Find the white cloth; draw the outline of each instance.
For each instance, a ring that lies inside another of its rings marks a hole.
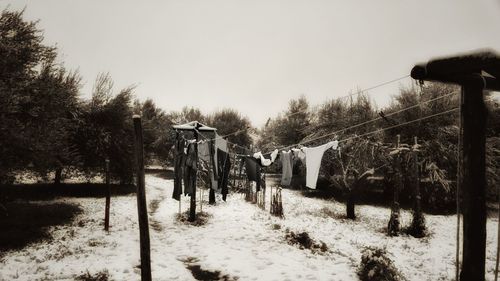
[[[269,159],[265,158],[261,152],[254,153],[253,156],[256,159],[260,160],[262,166],[270,166],[275,160],[278,154],[278,149],[275,149],[271,154],[271,159]]]
[[[306,186],[312,189],[316,189],[316,185],[318,177],[322,159],[324,152],[330,148],[337,149],[338,145],[338,141],[332,141],[323,145],[311,148],[305,147],[301,148],[305,155],[306,165]]]
[[[227,153],[228,151],[227,140],[223,139],[223,138],[216,134],[215,143],[215,150],[220,149],[225,152]]]
[[[295,159],[300,159],[303,164],[305,164],[305,154],[301,149],[293,148],[292,151]]]

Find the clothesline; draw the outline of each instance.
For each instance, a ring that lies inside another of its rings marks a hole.
[[[384,82],[361,90],[347,95],[336,98],[337,102],[344,99],[353,97],[374,89],[393,83],[409,77],[410,77],[410,75],[406,75],[401,77]],[[300,110],[284,116],[286,118],[297,114],[302,113],[307,111],[307,109],[303,109],[305,110]]]
[[[380,87],[399,81],[406,78],[410,77],[410,75],[407,75],[394,79],[375,85],[347,95],[336,98],[337,101],[355,96]],[[232,135],[235,135],[246,130],[248,130],[248,127],[225,135],[216,137],[209,140],[214,140],[217,138],[224,138],[228,137]],[[303,109],[305,110],[300,110],[289,114],[284,116],[284,118],[287,118],[300,113],[306,112],[309,109]]]
[[[383,119],[382,117],[378,117],[373,119],[356,124],[336,131],[325,134],[315,138],[299,142],[300,143],[293,144],[286,146],[278,147],[280,150],[289,148],[308,143],[324,138],[335,135],[348,130],[359,127],[363,125],[369,124]],[[448,97],[454,94],[455,93],[451,93],[446,95],[437,97],[408,107],[402,109],[385,115],[385,117],[387,117],[395,115],[400,113],[420,106],[443,98]]]

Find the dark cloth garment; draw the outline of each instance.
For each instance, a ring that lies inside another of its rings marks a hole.
[[[260,161],[250,156],[244,158],[245,160],[245,166],[248,180],[256,182],[256,185],[257,191],[260,191],[261,177],[260,165],[258,164]]]
[[[218,182],[219,186],[218,186],[221,191],[223,200],[226,201],[226,197],[228,193],[228,181],[231,165],[231,161],[228,153],[220,149],[217,149],[218,169],[218,174],[219,178]]]
[[[190,143],[188,146],[186,158],[184,168],[184,195],[192,195],[196,190],[196,179],[198,159],[196,143]]]
[[[211,156],[211,164],[213,168],[212,170],[213,170],[214,179],[215,187],[217,184],[218,176],[218,172],[216,167],[216,163],[217,159],[216,160],[215,145],[215,141],[213,140],[212,139],[209,143],[209,148]]]
[[[174,173],[174,187],[172,197],[173,198],[177,200],[180,200],[180,196],[182,193],[182,187],[183,173],[185,164],[185,160],[186,158],[184,153],[185,141],[185,140],[178,138],[176,142],[175,143],[175,150]]]
[[[281,153],[282,167],[282,172],[281,185],[285,186],[289,186],[291,183],[291,181],[293,173],[293,160],[292,158],[293,152],[289,151],[282,151]]]

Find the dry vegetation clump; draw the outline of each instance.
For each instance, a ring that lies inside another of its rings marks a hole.
[[[208,223],[209,219],[213,216],[212,215],[206,212],[199,212],[196,214],[196,218],[194,222],[190,222],[189,219],[189,211],[187,211],[180,214],[176,214],[176,221],[180,223],[187,224],[194,226],[202,226]]]
[[[91,274],[87,271],[86,273],[80,275],[75,278],[76,281],[106,281],[110,280],[109,278],[109,274],[107,270],[103,270],[101,271],[94,273],[96,274]]]
[[[385,249],[373,247],[368,247],[363,250],[362,255],[360,267],[358,274],[362,281],[401,281],[406,280],[401,274],[395,267],[391,259],[387,257],[387,253]]]
[[[323,242],[322,241],[316,242],[311,238],[307,232],[295,233],[292,230],[291,232],[287,232],[287,233],[285,237],[289,245],[298,245],[300,249],[307,249],[311,250],[312,253],[324,254],[325,253],[329,250],[328,246]]]

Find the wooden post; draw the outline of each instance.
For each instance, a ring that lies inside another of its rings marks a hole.
[[[403,182],[402,176],[401,157],[401,153],[399,150],[394,156],[394,164],[396,183],[395,181],[394,187],[393,202],[391,210],[391,216],[388,225],[388,234],[391,236],[398,236],[400,229],[400,220],[399,216],[400,212],[399,199],[399,193],[402,188]],[[397,138],[397,148],[401,147],[400,146],[400,136],[398,133]]]
[[[105,162],[105,176],[106,190],[106,194],[105,213],[105,231],[108,231],[109,233],[109,226],[110,206],[110,192],[109,165],[110,162],[109,159],[106,159]]]
[[[485,259],[486,237],[486,203],[485,199],[486,191],[485,162],[485,141],[487,113],[483,98],[483,86],[480,81],[466,83],[462,87],[464,99],[461,118],[463,123],[463,166],[462,175],[463,213],[463,259],[460,280],[474,280],[481,281],[485,279]]]
[[[420,176],[418,162],[418,151],[414,150],[413,153],[414,159],[415,186],[414,194],[415,198],[415,203],[414,210],[417,214],[421,214],[421,206],[420,185]],[[418,139],[416,135],[414,138],[414,143],[415,149],[417,149],[418,143]]]
[[[200,212],[202,212],[203,200],[203,188],[200,188]]]
[[[135,137],[135,152],[137,168],[137,201],[138,215],[140,234],[140,249],[141,271],[141,281],[151,281],[152,279],[151,273],[150,250],[150,244],[148,220],[147,206],[146,202],[145,183],[144,157],[143,146],[143,135],[142,130],[141,117],[135,114],[133,118]]]
[[[190,222],[194,222],[196,219],[196,178],[193,182],[194,187],[192,188],[194,189],[190,197],[190,209],[189,220]],[[197,143],[198,141],[198,133],[196,130],[194,133],[195,137],[195,141],[196,141],[194,145],[195,151],[195,155],[198,155]]]

